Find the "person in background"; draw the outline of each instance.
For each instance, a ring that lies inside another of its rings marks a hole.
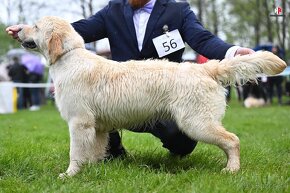
[[[283,76],[270,76],[272,77],[268,77],[267,82],[268,80],[268,91],[269,101],[272,105],[273,101],[274,95],[274,86],[276,90],[276,94],[278,99],[278,104],[281,105],[282,105],[282,94],[283,90],[282,85],[284,79]],[[279,46],[273,46],[272,48],[272,52],[278,56],[283,59],[283,55],[282,57],[281,54]]]
[[[41,99],[41,88],[36,87],[34,86],[38,86],[36,84],[41,82],[44,70],[44,65],[42,62],[40,57],[39,56],[32,53],[27,53],[23,55],[22,54],[21,60],[24,66],[26,66],[29,72],[29,76],[28,81],[33,87],[30,87],[29,90],[31,104],[29,110],[34,111],[38,110],[40,109]]]
[[[288,105],[290,105],[290,75],[288,75],[287,74],[286,79],[285,87],[286,97],[287,95],[289,100],[285,103]]]
[[[13,82],[18,83],[27,83],[28,79],[28,71],[26,67],[20,63],[20,61],[18,57],[13,57],[12,60],[13,60],[13,64],[9,66],[8,67],[8,74]],[[17,96],[18,94],[17,103],[17,107],[18,109],[22,109],[25,108],[25,101],[24,92],[24,88],[20,87],[17,87]]]
[[[205,29],[197,19],[194,13],[187,2],[177,2],[174,0],[111,0],[106,6],[95,14],[88,18],[77,21],[71,24],[74,28],[83,38],[86,43],[93,42],[105,38],[109,38],[112,60],[116,61],[141,60],[155,58],[162,59],[166,58],[170,61],[181,62],[184,50],[184,46],[183,42],[186,42],[192,49],[210,59],[222,59],[225,57],[230,58],[239,55],[250,54],[254,52],[253,50],[233,45],[226,43]],[[171,154],[185,156],[193,151],[197,143],[196,141],[189,138],[180,131],[174,120],[157,120],[150,125],[146,125],[130,129],[133,131],[150,133],[161,140],[163,147],[167,148]],[[125,150],[121,143],[121,139],[118,132],[114,132],[110,134],[108,153],[111,157],[117,157],[125,154]],[[18,40],[17,32],[22,29],[20,24],[15,26],[11,26],[6,29],[7,33]],[[165,36],[172,38],[162,41]]]
[[[41,97],[40,88],[30,88],[30,93],[32,106],[28,109],[31,111],[36,111],[40,109]],[[37,73],[33,72],[30,72],[29,75],[29,83],[40,83],[42,79],[42,74]]]

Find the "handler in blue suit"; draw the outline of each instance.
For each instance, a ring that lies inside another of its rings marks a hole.
[[[184,2],[175,2],[175,0],[111,0],[108,5],[94,15],[87,19],[83,19],[71,24],[78,33],[82,36],[86,43],[95,41],[104,38],[109,38],[112,59],[117,61],[140,60],[151,58],[166,58],[171,61],[181,62],[184,49],[183,42],[186,42],[191,48],[209,59],[222,59],[225,57],[232,57],[237,54],[242,55],[252,53],[254,50],[231,45],[224,42],[205,29],[203,27],[197,19],[195,15],[190,9],[189,4]],[[135,128],[130,128],[131,130],[139,132],[148,132],[159,138],[163,144],[163,147],[167,148],[172,154],[184,156],[192,152],[197,143],[180,132],[174,120],[159,120],[150,126],[146,126]],[[110,156],[115,157],[125,154],[118,131],[110,134],[110,139],[108,152]],[[153,39],[160,37],[164,37],[164,34],[172,37],[174,42],[153,43]],[[5,30],[16,39],[17,37],[17,27],[11,26]],[[163,54],[159,54],[163,50]]]

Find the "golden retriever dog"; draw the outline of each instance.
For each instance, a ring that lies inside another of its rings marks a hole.
[[[105,157],[108,140],[108,132],[120,128],[128,128],[159,119],[168,119],[175,120],[181,130],[192,139],[215,145],[222,149],[227,154],[227,164],[223,170],[233,172],[238,171],[240,167],[240,155],[239,138],[234,134],[229,132],[223,127],[221,122],[226,110],[225,90],[224,86],[232,83],[251,80],[256,80],[257,74],[262,73],[273,75],[281,72],[286,68],[286,63],[270,52],[262,52],[220,61],[212,60],[202,65],[187,63],[176,63],[165,60],[154,60],[118,62],[109,60],[96,55],[85,49],[84,42],[82,38],[69,23],[60,18],[48,16],[41,19],[33,26],[24,26],[18,35],[24,47],[38,50],[48,59],[50,71],[55,87],[55,100],[61,115],[68,123],[70,135],[70,161],[69,166],[65,173],[60,174],[60,177],[73,176],[80,170],[83,163],[101,160]]]

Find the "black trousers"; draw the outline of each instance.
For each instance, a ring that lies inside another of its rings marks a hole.
[[[177,125],[174,121],[166,120],[161,120],[154,123],[155,124],[146,125],[129,129],[130,130],[136,132],[143,132],[150,133],[156,137],[160,139],[163,144],[163,147],[169,149],[170,153],[181,156],[184,156],[191,153],[194,149],[196,147],[197,141],[191,139],[180,131]],[[119,133],[115,131],[109,134],[109,145],[108,152],[112,157],[116,157],[124,153],[125,151],[121,143],[121,139]]]
[[[283,80],[283,76],[272,76],[274,77],[269,77],[268,80],[268,87],[269,85],[268,89],[270,102],[272,103],[272,102],[274,95],[274,87],[276,87],[276,91],[279,105],[280,104],[282,104],[282,93],[283,91],[282,86]]]

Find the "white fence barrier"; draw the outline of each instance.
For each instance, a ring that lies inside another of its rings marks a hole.
[[[17,87],[28,88],[47,88],[47,90],[54,85],[50,83],[22,83],[4,82],[0,82],[0,114],[13,113],[17,111],[17,93],[16,89]]]
[[[17,110],[17,93],[15,88],[11,82],[3,82],[1,83],[0,84],[0,114],[11,113],[16,112]]]

